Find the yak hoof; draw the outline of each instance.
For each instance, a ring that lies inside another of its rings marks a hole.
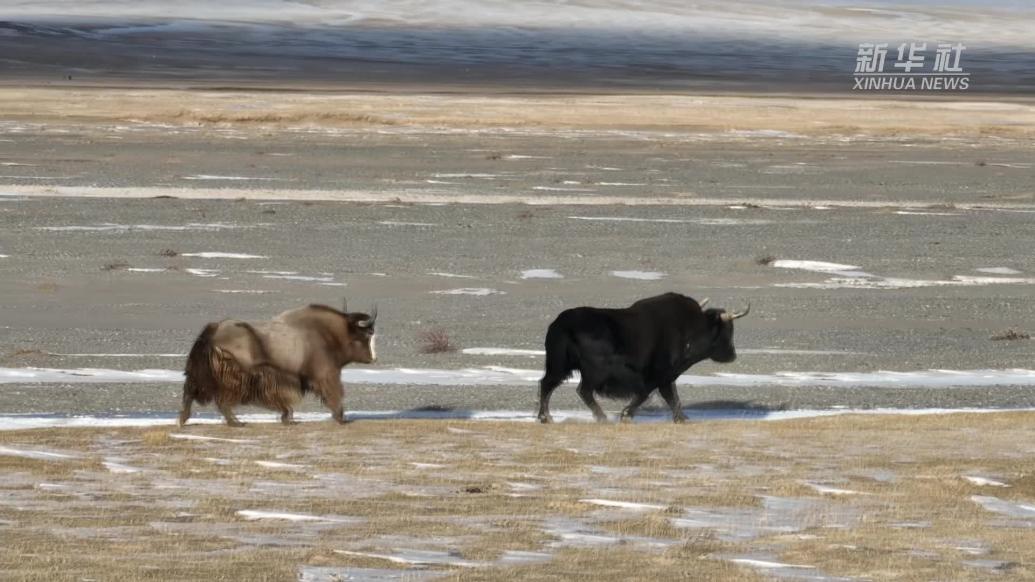
[[[237,428],[246,426],[246,423],[239,421],[227,421],[227,426]]]
[[[619,423],[626,424],[632,423],[633,420],[633,416],[629,414],[622,414],[619,418]]]
[[[686,416],[682,415],[677,415],[679,416],[673,416],[673,422],[677,424],[683,424],[687,422],[688,420]]]
[[[542,414],[538,416],[538,421],[543,424],[551,424],[554,422],[552,418],[553,417],[548,414]]]

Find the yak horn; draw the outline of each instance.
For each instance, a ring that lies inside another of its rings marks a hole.
[[[376,321],[377,317],[378,309],[376,304],[375,303],[371,310],[370,316],[370,320],[369,320],[372,326]]]
[[[342,308],[343,313],[348,313],[347,298],[343,298],[343,310]]]
[[[750,304],[748,304],[744,311],[740,312],[724,313],[721,315],[723,321],[729,322],[742,317],[746,316],[750,311]]]
[[[703,308],[710,302],[710,298],[705,297],[707,298],[705,298],[699,302],[699,308]]]

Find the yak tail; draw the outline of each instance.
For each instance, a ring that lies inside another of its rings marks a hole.
[[[218,327],[219,323],[208,323],[195,341],[188,355],[185,370],[185,379],[183,390],[182,406],[178,422],[181,427],[190,417],[192,403],[196,401],[203,405],[213,401],[219,389],[212,361],[213,353],[212,339]]]
[[[545,342],[546,357],[545,362],[545,372],[543,381],[550,384],[562,382],[571,376],[573,371],[580,368],[579,355],[570,329],[560,317],[548,327]]]

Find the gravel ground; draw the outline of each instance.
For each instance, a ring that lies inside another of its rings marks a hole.
[[[206,322],[226,317],[260,319],[309,301],[338,305],[346,295],[355,310],[377,303],[381,313],[378,367],[462,368],[495,365],[526,369],[540,368],[540,357],[421,353],[422,333],[443,329],[456,347],[540,348],[547,323],[562,309],[579,305],[618,306],[671,289],[733,308],[750,301],[754,312],[736,328],[741,357],[734,365],[701,364],[693,373],[769,374],[780,371],[860,372],[1031,367],[1031,341],[991,341],[990,336],[1005,329],[1034,330],[1031,213],[994,205],[1029,201],[1032,172],[1026,151],[1001,144],[847,143],[763,138],[702,141],[605,137],[586,139],[362,132],[315,135],[289,131],[228,137],[227,132],[201,129],[172,132],[144,125],[127,132],[89,125],[67,134],[50,127],[8,132],[0,147],[7,188],[54,185],[141,188],[139,199],[0,197],[0,281],[3,367],[178,369],[193,337]],[[872,407],[1033,406],[1028,387],[889,389],[833,383],[830,387],[682,388],[686,403],[752,403],[774,407]],[[178,385],[7,385],[0,386],[0,411],[42,413],[172,411],[178,398]],[[286,189],[328,190],[337,188],[406,193],[430,191],[456,195],[521,194],[531,199],[560,192],[582,197],[704,196],[730,200],[719,206],[380,204],[293,201]],[[351,386],[347,405],[354,409],[407,409],[425,406],[525,409],[535,404],[535,387],[428,386]],[[168,186],[262,191],[280,201],[148,198],[148,188]],[[870,276],[839,284],[835,274],[760,264],[760,259],[825,261],[856,267]],[[559,390],[556,407],[579,407],[572,389]],[[207,258],[185,254],[208,252],[260,255],[266,258]],[[777,200],[771,207],[737,204],[747,195]],[[532,269],[552,269],[561,278],[522,278]],[[128,354],[174,354],[170,356],[102,357],[51,354]],[[438,293],[462,288],[492,290],[486,295]],[[896,197],[928,203],[927,208],[897,206]],[[843,201],[829,208],[808,200]]]

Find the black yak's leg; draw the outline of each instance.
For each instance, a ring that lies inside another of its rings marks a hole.
[[[599,405],[594,396],[595,383],[592,383],[584,374],[577,390],[578,394],[586,405],[590,408],[596,421],[599,422],[607,422],[607,416]]]
[[[553,391],[563,382],[564,378],[561,378],[547,374],[541,379],[540,383],[538,419],[540,423],[552,423],[553,420],[549,410],[549,403]]]
[[[683,411],[682,405],[674,382],[667,385],[664,385],[659,388],[660,393],[672,411],[673,418],[673,422],[678,423],[684,423],[687,419]]]
[[[634,396],[632,401],[623,409],[618,420],[621,422],[631,421],[633,417],[639,408],[649,397],[651,393],[642,391]]]
[[[178,426],[184,426],[191,415],[193,396],[185,391],[183,397],[181,409],[178,419]]]

